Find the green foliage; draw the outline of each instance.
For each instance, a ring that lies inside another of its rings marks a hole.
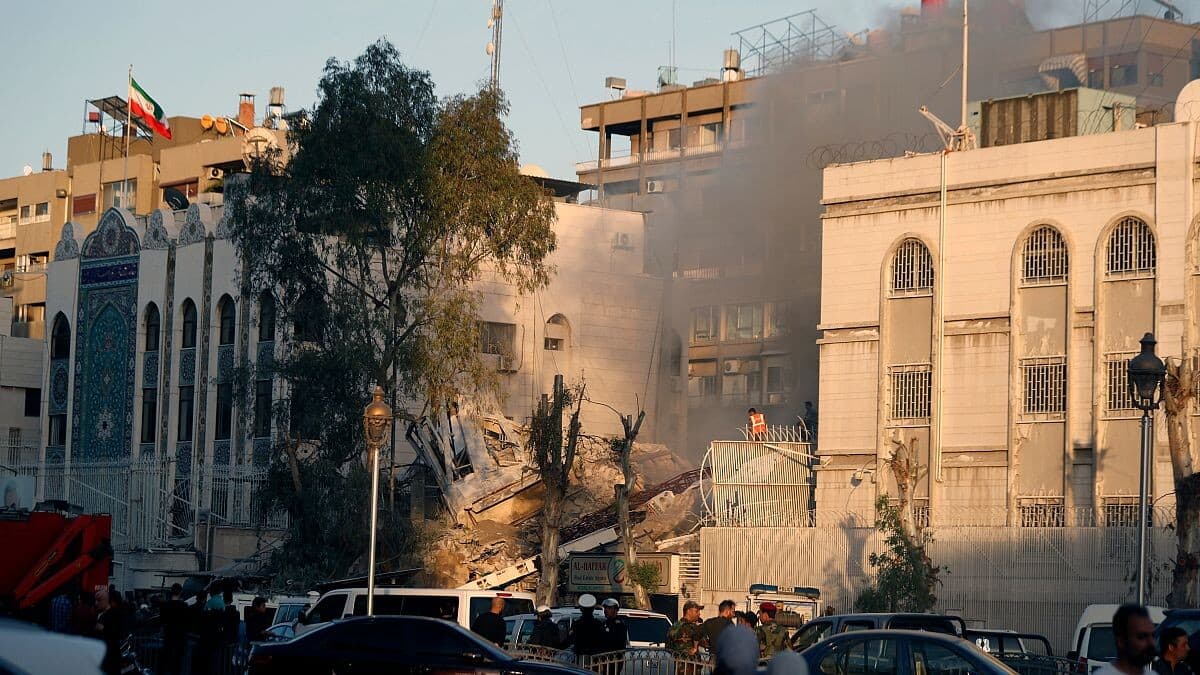
[[[644,589],[648,592],[652,591],[661,585],[662,581],[660,571],[658,566],[651,563],[640,562],[626,566],[626,578],[634,584]]]
[[[890,504],[885,494],[876,503],[877,529],[885,534],[886,552],[872,553],[868,561],[876,574],[876,583],[861,592],[855,604],[857,610],[863,612],[928,612],[936,603],[935,589],[940,583],[939,574],[946,570],[933,565],[926,553],[926,546],[932,539],[928,532],[911,536],[903,530],[899,508]]]
[[[485,273],[525,291],[543,286],[552,274],[544,259],[555,249],[553,205],[538,185],[519,175],[514,140],[503,122],[508,104],[491,90],[439,101],[428,73],[407,68],[392,44],[380,39],[352,62],[327,61],[314,107],[293,119],[286,150],[262,158],[242,180],[226,182],[226,203],[231,213],[232,239],[241,260],[244,298],[268,290],[276,295],[279,339],[290,345],[266,372],[238,374],[243,411],[248,410],[249,380],[273,375],[284,381],[288,394],[273,407],[279,445],[273,459],[269,502],[289,510],[293,529],[275,557],[280,575],[329,577],[346,574],[365,548],[367,521],[362,414],[372,382],[383,386],[394,409],[416,400],[435,419],[464,393],[487,395],[496,391],[495,371],[479,356],[478,295],[470,286]],[[397,542],[414,537],[396,518],[382,516],[381,538]]]

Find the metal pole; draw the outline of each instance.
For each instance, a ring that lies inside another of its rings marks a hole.
[[[1137,604],[1144,606],[1146,602],[1146,569],[1148,526],[1148,497],[1149,485],[1148,462],[1153,440],[1153,433],[1151,413],[1148,409],[1143,412],[1141,420],[1141,441],[1140,464],[1139,497],[1137,596]]]
[[[367,616],[373,616],[373,602],[375,586],[376,551],[378,500],[379,474],[379,447],[372,444],[369,450],[371,454],[372,470],[370,506],[369,565],[367,588]]]
[[[127,116],[125,128],[122,197],[122,207],[134,214],[135,209],[130,208],[128,192],[128,163],[130,144],[130,131],[132,111],[132,65],[130,63],[127,80]]]
[[[961,112],[961,131],[964,132],[964,146],[965,144],[965,132],[968,127],[968,119],[967,115],[968,101],[969,48],[969,0],[964,0],[963,7],[963,38],[962,71]]]

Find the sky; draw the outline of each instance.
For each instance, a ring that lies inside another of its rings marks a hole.
[[[40,168],[42,151],[52,151],[56,169],[65,166],[66,138],[82,132],[86,99],[125,93],[126,72],[132,63],[136,80],[172,115],[235,115],[240,92],[255,92],[261,118],[271,86],[285,87],[288,110],[311,107],[326,59],[350,60],[382,36],[395,44],[408,65],[429,71],[440,97],[474,91],[487,79],[490,0],[295,0],[284,2],[172,2],[133,0],[89,4],[76,0],[4,0],[4,21],[0,28],[0,76],[7,104],[0,109],[0,176],[18,175],[25,164]],[[605,76],[626,77],[630,89],[654,89],[659,66],[671,63],[672,43],[680,81],[687,83],[718,74],[724,49],[737,46],[733,31],[810,9],[846,33],[879,26],[896,7],[920,4],[915,0],[506,0],[500,82],[512,105],[508,123],[518,140],[522,162],[539,164],[555,177],[574,178],[574,164],[595,155],[596,136],[579,130],[579,105],[609,99]],[[1044,7],[1051,18],[1075,24],[1081,17],[1087,0],[1026,0]],[[1108,15],[1119,6],[1153,8],[1150,0],[1091,0]],[[1179,1],[1192,22],[1200,18],[1200,0]]]

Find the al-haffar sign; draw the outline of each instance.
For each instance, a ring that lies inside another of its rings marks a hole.
[[[626,562],[623,554],[570,554],[568,558],[568,592],[577,593],[596,593],[615,594],[632,593],[634,589],[626,583]],[[658,568],[661,585],[649,590],[655,593],[671,594],[680,592],[678,555],[665,553],[638,553],[638,564],[653,564]]]

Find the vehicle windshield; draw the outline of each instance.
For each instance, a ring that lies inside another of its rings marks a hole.
[[[1116,651],[1115,642],[1111,625],[1092,625],[1090,629],[1086,653],[1087,659],[1099,661],[1113,661],[1116,657]]]
[[[635,642],[665,644],[670,625],[669,621],[661,617],[625,617],[630,641]]]

